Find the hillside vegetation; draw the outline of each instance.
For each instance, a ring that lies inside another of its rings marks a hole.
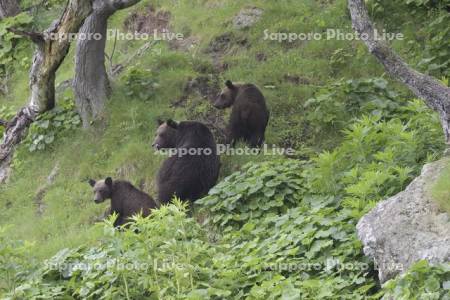
[[[170,31],[184,34],[184,41],[157,41],[147,50],[139,51],[147,41],[108,40],[106,53],[113,56],[113,65],[123,64],[123,71],[113,78],[113,94],[107,105],[107,116],[104,123],[95,123],[87,130],[81,128],[81,121],[74,107],[72,89],[64,87],[73,76],[73,46],[57,74],[57,107],[39,118],[31,127],[25,140],[15,152],[11,179],[0,187],[0,296],[9,299],[367,299],[379,299],[386,293],[396,299],[450,299],[450,265],[430,266],[421,261],[404,276],[381,287],[372,262],[363,255],[361,244],[356,235],[356,221],[378,202],[403,190],[425,163],[440,158],[445,147],[438,116],[398,83],[391,80],[361,42],[356,40],[275,41],[264,39],[264,32],[325,32],[328,27],[351,33],[351,23],[344,0],[322,1],[262,1],[195,0],[191,1],[145,1],[113,15],[108,28],[126,32],[142,14],[165,16]],[[121,231],[113,230],[112,219],[99,222],[108,204],[94,204],[89,178],[100,179],[109,176],[128,180],[155,197],[155,175],[165,157],[150,149],[158,118],[202,121],[211,126],[218,141],[228,112],[217,111],[205,97],[217,93],[227,79],[258,84],[266,98],[271,114],[265,143],[297,150],[293,157],[255,155],[241,156],[223,156],[219,183],[192,208],[178,201],[153,212],[149,218],[137,217],[131,228]],[[373,0],[368,2],[372,17],[389,32],[403,32],[405,39],[390,42],[394,49],[413,66],[438,78],[448,85],[450,54],[448,12],[428,5],[427,1]],[[8,93],[0,95],[0,119],[9,119],[27,100],[28,73],[32,49],[27,41],[20,39],[8,64]],[[61,14],[64,1],[51,1],[51,8],[39,7],[27,24],[36,29],[43,29]],[[232,20],[243,8],[262,8],[261,19],[249,28],[237,29]],[[0,53],[0,64],[8,57]],[[441,195],[448,198],[441,183]],[[30,0],[21,5],[36,4]]]

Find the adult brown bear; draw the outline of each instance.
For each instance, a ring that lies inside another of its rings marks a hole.
[[[157,175],[156,183],[158,191],[158,199],[161,204],[169,202],[175,195],[182,200],[194,201],[206,195],[211,188],[216,184],[219,174],[220,164],[220,160],[217,154],[217,147],[213,136],[210,130],[203,124],[199,122],[191,121],[176,122],[170,119],[165,122],[158,120],[159,126],[157,130],[155,139],[152,145],[158,150],[163,149],[170,149],[171,155],[164,162]]]
[[[95,203],[101,203],[108,199],[111,199],[111,208],[110,213],[115,212],[118,216],[114,224],[115,227],[123,225],[129,222],[131,216],[141,213],[144,217],[149,215],[151,210],[157,208],[157,204],[155,202],[150,196],[134,187],[130,182],[121,180],[114,180],[114,182],[110,176],[104,180],[96,181],[92,179],[89,180],[89,184],[93,187],[94,193],[94,199]]]
[[[232,106],[232,109],[227,130],[228,137],[227,144],[234,144],[239,140],[243,140],[252,147],[261,147],[265,138],[265,132],[269,119],[269,112],[267,108],[265,99],[259,88],[252,84],[234,84],[228,79],[225,84],[225,88],[220,94],[213,104],[217,109],[223,109]]]

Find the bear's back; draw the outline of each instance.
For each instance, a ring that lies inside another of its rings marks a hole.
[[[185,121],[179,123],[177,137],[177,143],[176,148],[187,149],[195,149],[196,153],[169,157],[164,162],[158,173],[157,180],[159,199],[161,203],[169,202],[174,193],[183,200],[189,199],[193,201],[206,194],[211,187],[216,183],[219,174],[220,160],[217,154],[216,144],[213,136],[211,132],[204,124],[194,121]]]
[[[123,216],[130,216],[143,210],[144,215],[148,215],[149,210],[157,207],[156,203],[151,196],[133,186],[130,182],[123,180],[115,180],[113,186],[112,205],[115,210],[123,214]]]
[[[243,84],[239,86],[239,90],[235,100],[234,107],[247,106],[256,106],[263,110],[267,110],[266,105],[265,97],[257,86],[253,84]]]

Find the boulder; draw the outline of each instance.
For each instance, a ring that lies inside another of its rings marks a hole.
[[[259,8],[255,7],[251,8],[247,8],[243,9],[235,16],[233,20],[233,24],[236,29],[242,29],[250,27],[260,19],[263,13],[263,10]]]
[[[404,191],[388,199],[381,202],[358,222],[357,227],[358,235],[364,246],[364,253],[374,260],[375,266],[378,270],[380,282],[382,283],[405,271],[415,262],[424,258],[432,263],[450,262],[450,216],[441,210],[431,196],[430,188],[437,179],[443,169],[449,163],[447,159],[424,165],[421,175],[414,180]]]

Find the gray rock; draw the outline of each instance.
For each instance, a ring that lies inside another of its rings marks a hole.
[[[443,168],[449,163],[447,159],[425,165],[420,176],[415,179],[404,191],[380,203],[360,220],[357,225],[358,235],[364,246],[364,253],[374,259],[375,265],[379,273],[379,278],[382,283],[407,270],[416,261],[425,259],[432,263],[450,262],[450,219],[447,213],[442,212],[429,193],[431,184],[436,181]]]
[[[261,17],[263,13],[263,10],[259,8],[255,7],[251,8],[246,8],[241,10],[238,15],[234,17],[233,22],[234,27],[237,29],[242,29],[250,27],[258,21]]]

